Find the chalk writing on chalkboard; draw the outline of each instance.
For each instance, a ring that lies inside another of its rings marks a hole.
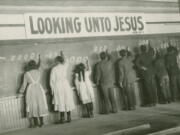
[[[0,60],[6,60],[6,57],[1,57],[0,55]]]
[[[126,46],[119,45],[118,47],[117,45],[116,51],[119,51],[123,49],[127,49],[130,50],[130,48],[128,47],[124,47]]]
[[[38,59],[38,55],[40,54],[31,53],[30,54],[26,54],[22,55],[23,54],[15,55],[10,56],[9,60],[12,61],[27,61],[33,59]],[[67,58],[67,61],[71,63],[76,63],[83,62],[87,59],[89,58],[86,56],[71,56]],[[47,58],[50,59],[54,59],[57,55],[58,57],[58,52],[50,52],[44,55],[41,55],[41,57],[47,59]]]
[[[25,54],[23,57],[26,62],[28,59],[28,54]]]
[[[75,57],[77,56],[72,56],[68,58],[67,57],[67,62],[74,64],[82,62],[85,62],[86,59],[88,59],[88,56],[81,56]]]
[[[11,55],[9,59],[11,61],[27,61],[33,59],[38,59],[39,53],[35,53],[33,52],[29,54],[21,54],[15,55]],[[56,52],[50,52],[44,55],[41,55],[41,57],[49,58],[53,58],[57,56],[59,54]]]
[[[14,61],[16,57],[15,55],[12,55],[10,59],[12,61]]]
[[[96,45],[95,47],[94,45],[93,52],[95,53],[99,53],[107,50],[108,46],[107,48],[107,45],[101,46]]]
[[[149,40],[139,40],[138,44],[139,46],[144,45],[148,45],[149,44]]]

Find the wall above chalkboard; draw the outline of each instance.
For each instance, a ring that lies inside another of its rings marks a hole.
[[[142,12],[136,13],[106,12],[99,14],[97,12],[87,13],[82,13],[80,12],[74,13],[64,12],[66,13],[58,12],[54,13],[50,12],[48,13],[37,13],[15,14],[0,14],[0,40],[26,39],[57,38],[72,38],[100,36],[118,36],[144,34],[142,35],[161,34],[173,34],[180,33],[180,18],[178,13],[172,14],[160,14],[140,13]],[[66,24],[63,20],[63,29],[67,29],[66,33],[58,33],[58,30],[61,29],[59,24],[62,17],[68,18]],[[86,18],[91,18],[92,29],[86,31],[86,26],[91,26],[88,20],[89,25],[85,25]],[[78,26],[72,26],[74,25],[73,19],[74,17]],[[104,17],[103,21],[96,18],[101,18]],[[79,26],[83,30],[79,32]],[[76,33],[74,31],[75,29],[78,30]],[[40,32],[41,34],[36,35]],[[68,25],[68,29],[66,28]],[[78,17],[79,19],[77,22]],[[54,33],[51,32],[54,31]]]
[[[143,35],[138,36],[140,35],[123,36],[115,36],[107,37],[109,36],[97,37],[91,37],[75,38],[66,38],[58,39],[60,38],[54,39],[36,39],[20,40],[1,40],[0,42],[0,46],[5,46],[5,45],[9,46],[20,45],[25,46],[32,45],[36,46],[37,45],[41,45],[49,43],[53,43],[51,44],[57,43],[61,44],[62,43],[76,43],[86,41],[90,41],[109,40],[116,40],[123,39],[121,40],[136,39],[144,39],[155,38],[157,37],[163,39],[171,39],[175,38],[175,39],[179,37],[180,33],[173,33],[169,34],[159,34]]]

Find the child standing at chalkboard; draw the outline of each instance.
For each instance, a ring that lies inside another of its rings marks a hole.
[[[86,109],[87,111],[87,116],[89,117],[93,117],[93,103],[95,98],[94,97],[94,93],[93,89],[92,84],[89,78],[91,74],[91,70],[90,69],[88,59],[86,62],[86,65],[82,63],[81,63],[76,66],[75,73],[75,84],[78,95],[82,103]]]
[[[46,100],[45,92],[42,86],[39,81],[40,81],[40,71],[38,70],[40,66],[40,54],[39,56],[39,61],[36,65],[36,63],[34,60],[30,60],[26,68],[26,71],[24,75],[23,83],[20,89],[19,93],[25,93],[26,112],[28,118],[30,118],[31,122],[31,127],[35,127],[39,126],[42,127],[44,123],[43,121],[43,117],[47,115],[48,113],[47,101]],[[40,124],[39,122],[40,120]]]
[[[67,122],[71,122],[71,112],[75,107],[74,101],[73,98],[73,91],[68,81],[67,76],[68,62],[65,61],[65,58],[63,53],[61,50],[61,56],[57,56],[55,59],[57,63],[57,65],[56,66],[52,68],[50,78],[50,84],[52,92],[53,98],[54,110],[60,112],[60,123],[62,124],[66,122],[65,119],[65,111],[67,114]]]

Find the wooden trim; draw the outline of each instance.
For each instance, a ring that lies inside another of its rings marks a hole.
[[[25,27],[25,24],[0,24],[0,27]]]
[[[180,24],[180,21],[160,21],[158,22],[146,22],[146,24]]]
[[[69,7],[50,6],[0,6],[0,11],[1,15],[3,13],[16,13],[21,12],[19,13],[34,12],[89,12],[124,12],[129,13],[140,12],[147,13],[145,12],[156,13],[163,13],[167,12],[172,13],[179,13],[179,9],[178,6],[173,8],[165,7],[139,7],[121,6],[85,6],[71,7],[67,6]]]
[[[143,0],[141,1],[145,1],[158,2],[170,2],[177,3],[179,1],[177,0]]]

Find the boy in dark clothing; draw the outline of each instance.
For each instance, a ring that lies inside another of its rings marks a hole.
[[[142,88],[142,94],[144,101],[143,105],[146,106],[155,106],[157,102],[157,91],[155,79],[155,72],[153,64],[154,60],[154,50],[149,45],[149,49],[147,51],[147,46],[143,45],[139,48],[141,49],[141,53],[138,58],[137,58],[135,63],[138,69],[139,73],[140,80]]]
[[[179,97],[180,81],[180,73],[177,62],[177,58],[178,52],[176,48],[172,46],[169,46],[167,49],[167,54],[165,58],[166,67],[168,72],[170,81],[170,85],[171,95],[172,101],[177,101]]]
[[[158,52],[157,57],[154,64],[155,66],[157,80],[158,84],[157,82],[158,86],[160,95],[161,98],[162,96],[162,101],[160,102],[166,103],[170,103],[171,101],[171,95],[169,87],[169,78],[165,64],[165,60],[163,52],[163,50],[159,51],[161,52]]]
[[[135,81],[137,80],[134,69],[133,68],[134,65],[132,61],[131,55],[127,55],[131,53],[129,52],[125,51],[127,50],[122,50],[119,52],[121,56],[121,60],[118,62],[119,66],[118,65],[119,73],[119,78],[118,83],[119,81],[119,86],[121,87],[123,100],[123,107],[124,105],[123,109],[126,110],[134,110],[135,108],[136,101],[135,98]]]
[[[112,112],[115,113],[117,112],[117,108],[115,98],[115,92],[114,88],[115,82],[115,71],[114,64],[110,59],[110,58],[107,53],[108,52],[102,52],[100,53],[101,61],[97,64],[96,69],[96,82],[97,86],[99,86],[101,91],[102,99],[104,103],[103,105],[104,113],[106,114],[110,113],[110,105],[112,108]]]

